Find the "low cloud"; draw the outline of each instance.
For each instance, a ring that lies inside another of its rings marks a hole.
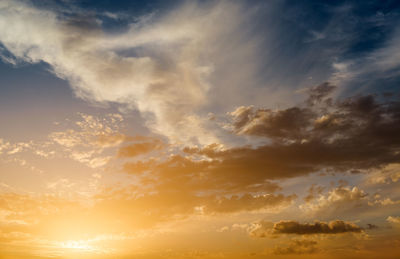
[[[379,211],[389,213],[392,211],[396,211],[396,206],[400,204],[400,200],[398,200],[385,196],[379,191],[373,194],[369,194],[358,187],[344,186],[338,186],[340,187],[335,187],[325,192],[322,192],[314,196],[312,200],[306,201],[307,202],[298,206],[309,216],[328,218],[338,213],[342,215],[351,216],[356,214],[361,215],[375,214]]]
[[[331,221],[327,223],[325,222],[320,222],[316,221],[315,223],[300,223],[296,221],[282,221],[275,223],[273,229],[272,234],[295,234],[299,235],[322,234],[336,234],[353,232],[354,233],[359,233],[363,231],[363,229],[355,224],[350,222],[346,222],[341,220],[334,220],[336,221]]]
[[[173,191],[183,195],[198,196],[199,193],[209,193],[219,201],[208,205],[214,211],[237,211],[241,208],[254,211],[266,202],[275,200],[269,194],[280,189],[276,181],[306,175],[317,172],[334,173],[346,172],[360,173],[392,163],[399,158],[400,142],[395,131],[400,123],[398,100],[381,102],[373,96],[359,96],[333,101],[329,96],[335,88],[327,83],[309,89],[309,99],[300,107],[295,107],[282,110],[257,110],[253,107],[240,109],[231,114],[234,118],[231,126],[235,128],[234,132],[240,136],[264,138],[266,144],[256,146],[226,147],[220,144],[213,144],[201,147],[197,146],[186,147],[179,154],[155,158],[145,161],[127,162],[124,166],[124,171],[129,174],[134,174],[150,190],[163,193]],[[299,206],[317,218],[330,219],[327,216],[338,211],[347,215],[356,211],[367,211],[373,206],[393,207],[397,202],[390,199],[369,196],[365,191],[356,186],[340,186],[324,192],[323,186],[314,186],[308,193],[305,204]],[[240,202],[248,198],[248,202]]]
[[[71,125],[67,125],[67,129],[50,133],[48,137],[49,141],[42,147],[47,148],[52,145],[58,146],[64,152],[72,159],[76,161],[87,165],[92,168],[98,168],[107,164],[112,156],[103,154],[105,150],[116,147],[125,142],[130,140],[130,137],[125,135],[120,132],[123,124],[123,117],[119,114],[107,114],[104,116],[99,117],[81,113],[79,113],[80,119]],[[50,155],[43,150],[40,154],[45,157]],[[40,150],[40,146],[36,148]]]
[[[247,146],[222,149],[215,145],[201,148],[196,147],[183,149],[185,153],[208,158],[202,164],[204,173],[211,172],[215,175],[221,176],[230,173],[225,177],[233,181],[238,178],[243,182],[254,184],[273,179],[281,179],[305,175],[315,172],[359,172],[383,167],[400,159],[400,139],[397,134],[400,129],[400,102],[396,99],[382,102],[372,95],[351,97],[336,101],[326,96],[335,88],[329,84],[323,84],[310,90],[309,95],[312,101],[308,101],[302,106],[297,106],[281,110],[259,109],[252,107],[240,107],[231,113],[233,132],[241,136],[262,137],[268,144],[260,145],[256,147]]]
[[[105,166],[112,158],[112,153],[123,144],[135,142],[152,141],[156,141],[154,138],[137,136],[132,137],[122,133],[124,126],[124,118],[119,113],[107,114],[100,116],[96,116],[83,113],[78,113],[73,119],[67,118],[61,121],[55,123],[54,127],[57,129],[49,133],[45,140],[34,140],[23,142],[17,142],[13,143],[0,139],[0,156],[9,160],[18,159],[21,161],[21,165],[29,167],[36,172],[32,164],[36,162],[27,154],[31,153],[35,155],[35,158],[39,157],[43,159],[67,158],[86,165],[91,168],[100,168]]]
[[[398,224],[400,224],[400,217],[393,216],[389,216],[386,220],[391,223]]]
[[[230,164],[228,161],[208,160],[193,160],[189,158],[178,155],[174,155],[164,161],[158,161],[152,160],[126,163],[124,167],[125,172],[135,174],[141,174],[142,179],[147,182],[154,181],[158,189],[168,190],[170,189],[195,192],[196,191],[206,191],[211,192],[216,191],[219,193],[231,193],[251,191],[252,192],[272,192],[280,189],[279,185],[259,177],[254,171],[250,174],[242,173],[251,171],[251,165],[233,161]],[[145,174],[145,172],[150,172],[150,174]]]
[[[302,254],[312,254],[318,252],[319,250],[317,246],[317,242],[313,240],[299,239],[301,240],[293,240],[289,241],[289,245],[287,246],[279,247],[281,246],[275,247],[272,251],[272,253],[278,255]]]
[[[259,238],[270,236],[284,234],[304,235],[327,234],[356,233],[360,233],[363,232],[363,229],[357,225],[353,223],[340,220],[333,220],[335,221],[325,222],[316,221],[313,223],[301,223],[297,221],[280,221],[274,224],[267,222],[262,222],[254,224],[252,228],[249,228],[249,235],[256,237],[261,237]]]
[[[320,195],[321,195],[324,189],[322,186],[318,186],[314,184],[309,188],[308,193],[308,194],[305,198],[304,196],[304,201],[307,203],[312,201]]]
[[[356,187],[350,187],[340,186],[330,190],[326,193],[322,194],[322,193],[315,197],[313,201],[300,206],[300,207],[308,212],[313,213],[320,213],[324,214],[329,211],[329,212],[350,210],[356,208],[368,207],[368,203],[369,199],[368,194],[362,190]]]
[[[387,184],[397,183],[400,179],[400,164],[398,163],[391,163],[384,167],[376,170],[373,170],[370,174],[366,176],[366,182],[368,185]]]
[[[356,167],[360,168],[381,166],[398,159],[396,151],[400,149],[400,139],[397,133],[399,129],[400,121],[398,114],[400,110],[400,104],[398,98],[382,102],[372,95],[350,97],[335,101],[325,95],[335,88],[326,82],[310,90],[308,99],[304,105],[292,107],[283,110],[257,109],[253,107],[240,107],[231,113],[233,130],[236,134],[263,137],[275,142],[274,146],[282,146],[288,149],[298,148],[300,152],[309,152],[312,147],[314,152],[315,161],[303,161],[316,165],[320,164],[326,167],[347,168]]]
[[[163,143],[157,139],[150,142],[135,143],[127,146],[121,147],[118,152],[118,157],[123,158],[131,157],[135,157],[141,155],[146,154],[153,151],[159,150],[165,147],[164,143]]]
[[[225,147],[219,144],[213,144],[201,147],[195,146],[184,148],[182,153],[165,158],[126,163],[124,169],[126,173],[138,174],[143,182],[150,183],[157,190],[178,190],[184,192],[207,192],[232,195],[237,193],[254,192],[266,193],[280,188],[272,181],[302,176],[317,172],[334,173],[347,172],[358,173],[382,167],[398,160],[400,155],[400,140],[397,135],[400,123],[400,105],[397,99],[382,103],[373,96],[358,96],[335,101],[328,97],[335,88],[329,84],[323,84],[309,90],[309,100],[301,107],[295,107],[282,110],[256,110],[252,107],[248,108],[240,108],[232,114],[234,133],[250,137],[265,138],[267,144],[257,146]],[[316,186],[309,193],[306,199],[308,203],[301,207],[315,214],[320,211],[337,209],[350,211],[356,207],[369,208],[371,203],[381,203],[367,197],[367,193],[357,187],[338,187],[323,195],[322,188]]]

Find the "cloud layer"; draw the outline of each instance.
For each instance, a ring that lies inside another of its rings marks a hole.
[[[251,236],[256,237],[262,238],[274,235],[286,234],[303,235],[331,234],[354,233],[362,233],[364,229],[353,223],[340,220],[336,220],[328,222],[315,221],[314,223],[300,223],[300,222],[291,220],[287,221],[282,220],[276,223],[270,223],[262,221],[255,223],[252,227],[248,229]]]
[[[327,223],[326,222],[304,223],[304,224],[294,221],[282,221],[274,224],[273,230],[272,234],[295,234],[299,235],[322,234],[336,234],[353,232],[356,233],[360,233],[363,229],[353,223],[341,221],[342,220],[334,220],[336,221],[331,221]]]
[[[206,129],[205,120],[197,115],[197,111],[207,103],[207,93],[210,88],[209,77],[214,69],[214,64],[221,61],[221,42],[237,42],[244,31],[244,21],[248,15],[239,3],[229,3],[225,1],[207,4],[187,3],[177,9],[155,16],[150,14],[139,18],[128,25],[125,31],[111,34],[104,31],[101,22],[93,16],[77,13],[70,15],[49,9],[39,9],[25,1],[2,1],[0,8],[1,17],[0,24],[0,38],[3,45],[15,58],[14,63],[22,61],[32,63],[44,62],[49,64],[53,73],[69,82],[79,97],[97,102],[115,102],[139,109],[147,120],[147,126],[157,132],[170,137],[172,141],[189,141],[195,143],[211,143],[218,139]],[[232,56],[238,55],[246,59],[251,58],[252,52],[251,39],[248,44],[238,45]]]

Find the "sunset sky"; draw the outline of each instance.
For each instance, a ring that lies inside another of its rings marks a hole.
[[[373,258],[400,259],[400,2],[396,0],[380,1],[299,1],[271,0],[261,1],[175,0],[134,1],[98,0],[0,0],[0,259],[92,259],[225,258],[230,259],[329,258]]]

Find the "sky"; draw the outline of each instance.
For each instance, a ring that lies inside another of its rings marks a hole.
[[[31,0],[0,0],[0,259],[23,259],[200,258],[329,258],[400,258],[400,1],[295,1],[275,0],[261,1],[195,0],[191,1]]]

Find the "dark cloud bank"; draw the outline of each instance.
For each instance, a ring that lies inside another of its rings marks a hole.
[[[272,181],[319,172],[328,172],[332,173],[349,172],[355,173],[370,169],[378,168],[400,160],[400,102],[397,96],[362,95],[334,101],[329,95],[337,88],[329,83],[324,83],[308,90],[308,98],[300,105],[279,110],[248,107],[240,107],[231,113],[231,127],[234,134],[264,139],[267,144],[256,147],[246,146],[224,149],[218,144],[201,147],[186,147],[180,155],[173,155],[164,160],[150,159],[146,161],[129,162],[124,165],[124,172],[138,176],[142,186],[148,186],[157,197],[187,197],[178,207],[185,207],[184,212],[193,211],[194,207],[203,206],[204,213],[222,213],[280,207],[291,203],[297,196],[293,195],[285,196],[280,194],[274,195],[268,193],[279,191],[281,186]],[[162,149],[164,145],[158,141],[145,144],[128,146],[121,149],[119,155],[126,158]],[[152,199],[153,195],[140,197]],[[336,232],[335,228],[326,230]]]
[[[335,101],[328,95],[336,88],[327,82],[309,90],[309,98],[301,105],[280,110],[275,110],[250,107],[240,107],[231,113],[232,119],[232,126],[235,134],[264,138],[270,143],[257,147],[246,146],[227,149],[218,149],[218,145],[211,145],[203,148],[191,147],[183,150],[187,155],[200,157],[208,159],[194,159],[179,155],[174,156],[158,164],[153,161],[125,164],[125,171],[132,174],[142,174],[146,171],[151,171],[156,173],[162,185],[179,181],[181,188],[208,189],[217,189],[229,191],[254,191],[274,188],[270,180],[287,178],[305,175],[315,172],[358,172],[362,170],[380,167],[393,162],[399,161],[400,152],[400,103],[397,97],[386,98],[372,95],[355,96],[342,100]]]

